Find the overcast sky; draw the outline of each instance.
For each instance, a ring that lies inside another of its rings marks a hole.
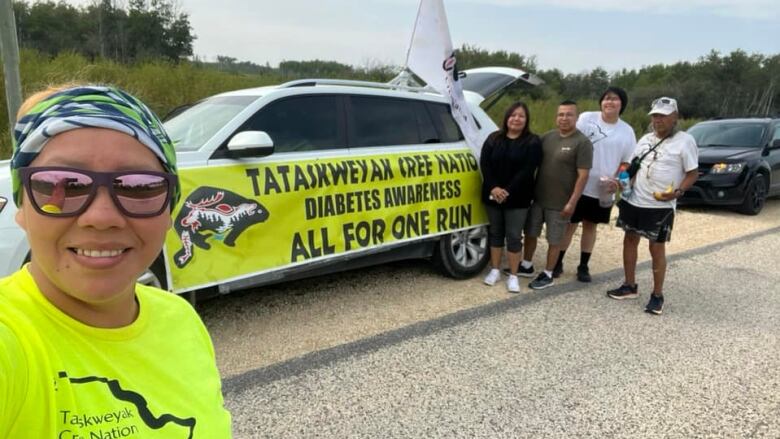
[[[780,54],[780,5],[776,0],[444,0],[455,48],[465,43],[491,50],[504,50],[536,57],[540,69],[557,68],[567,73],[575,73],[602,67],[609,71],[684,60],[693,61],[713,49],[726,53],[739,48],[751,53]],[[375,63],[403,65],[417,10],[419,0],[178,0],[181,9],[188,13],[197,38],[194,44],[194,53],[207,60],[215,60],[217,55],[231,56],[243,61],[275,65],[284,60],[325,59],[360,66]]]

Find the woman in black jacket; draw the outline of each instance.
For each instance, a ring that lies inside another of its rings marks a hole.
[[[534,192],[535,177],[542,158],[542,149],[539,137],[530,132],[530,114],[526,104],[518,101],[509,107],[504,116],[502,128],[489,136],[482,147],[480,162],[483,179],[482,192],[482,200],[485,204],[490,225],[489,230],[489,239],[491,258],[491,269],[483,283],[493,286],[500,278],[499,266],[505,242],[510,273],[507,283],[508,291],[514,293],[520,292],[517,272],[521,257],[522,241],[522,232]]]

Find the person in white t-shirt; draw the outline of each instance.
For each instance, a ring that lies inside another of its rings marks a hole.
[[[576,125],[578,130],[587,136],[593,145],[593,162],[586,185],[568,225],[564,239],[561,243],[561,251],[553,275],[558,278],[563,272],[563,261],[565,253],[580,222],[583,226],[580,244],[580,262],[577,268],[577,279],[582,282],[591,282],[588,264],[596,242],[597,224],[609,224],[612,206],[602,207],[599,202],[600,192],[606,189],[600,185],[600,180],[605,176],[610,182],[614,180],[621,166],[627,166],[636,145],[636,137],[632,128],[620,118],[628,103],[627,93],[621,88],[612,86],[606,89],[599,100],[601,111],[585,112],[580,115]]]
[[[677,129],[678,111],[677,100],[662,96],[653,102],[649,114],[652,118],[653,131],[642,137],[638,142],[634,156],[641,159],[640,167],[633,180],[633,189],[629,197],[618,203],[619,215],[616,225],[624,230],[623,255],[625,280],[620,287],[608,291],[607,295],[614,299],[628,299],[638,297],[638,287],[635,280],[638,244],[642,236],[648,239],[653,271],[653,290],[645,310],[651,314],[661,315],[664,303],[663,288],[666,270],[665,244],[670,240],[677,198],[681,197],[694,183],[698,177],[698,149],[694,137]]]

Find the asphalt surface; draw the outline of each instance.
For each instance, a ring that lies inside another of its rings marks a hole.
[[[662,317],[643,313],[650,289],[651,274],[648,262],[639,265],[640,299],[617,301],[605,297],[604,291],[622,281],[622,269],[612,270],[590,285],[572,282],[490,303],[227,378],[224,384],[226,403],[233,415],[235,438],[311,438],[449,438],[588,437],[676,438],[699,437],[736,438],[780,438],[780,261],[780,227],[671,256],[665,289],[667,302]]]

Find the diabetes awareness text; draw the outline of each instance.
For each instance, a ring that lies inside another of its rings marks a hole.
[[[300,164],[282,164],[261,168],[246,168],[246,175],[251,181],[254,195],[258,197],[289,192],[305,192],[313,189],[333,187],[356,188],[342,192],[304,196],[301,213],[306,221],[381,210],[460,198],[462,194],[461,174],[479,171],[476,159],[468,152],[437,154],[419,154],[388,158],[353,159],[331,162]],[[432,221],[436,231],[444,231],[462,228],[471,224],[472,207],[470,203],[432,210],[426,207],[418,211],[409,210],[390,219],[375,218],[342,223],[339,231],[342,236],[337,249],[336,240],[328,234],[328,228],[295,232],[291,243],[290,262],[297,262],[316,257],[383,243],[387,233],[396,240],[432,234]],[[378,184],[388,181],[395,184],[380,189],[370,187],[372,183]]]

